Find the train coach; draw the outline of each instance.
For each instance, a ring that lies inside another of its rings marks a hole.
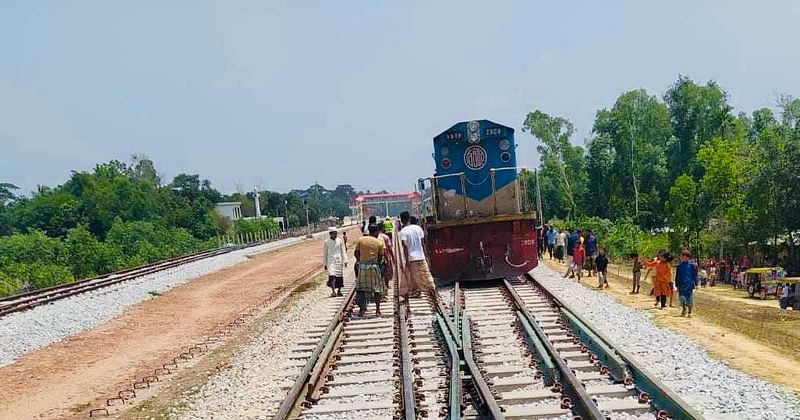
[[[431,271],[434,277],[446,281],[479,281],[520,275],[533,269],[538,264],[536,237],[537,216],[521,179],[527,175],[516,166],[514,129],[486,120],[457,123],[433,139],[435,172],[431,177],[420,179],[418,187],[423,194],[420,212],[424,218]]]

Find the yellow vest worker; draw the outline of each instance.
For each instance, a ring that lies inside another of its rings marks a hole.
[[[393,227],[393,223],[391,218],[386,218],[383,223],[384,227],[384,232],[387,234],[391,234],[392,232]]]

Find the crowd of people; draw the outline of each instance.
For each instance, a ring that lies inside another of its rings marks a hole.
[[[607,268],[609,263],[605,248],[599,245],[599,240],[590,229],[576,229],[572,228],[561,230],[546,223],[537,229],[539,259],[544,258],[546,253],[550,259],[566,265],[565,278],[573,278],[581,282],[584,271],[588,277],[597,277],[597,288],[609,288]],[[673,257],[664,249],[658,251],[652,259],[644,260],[635,252],[629,255],[632,269],[630,295],[639,294],[640,290],[643,270],[653,271],[653,286],[650,293],[655,299],[655,306],[664,309],[667,305],[672,306],[673,294],[677,291],[682,311],[681,316],[691,317],[693,305],[693,290],[700,285],[701,270],[688,250],[681,251],[678,264],[673,271]]]
[[[434,281],[425,258],[423,240],[425,235],[424,231],[418,224],[418,219],[407,212],[401,212],[399,219],[400,225],[397,234],[397,242],[393,241],[396,220],[390,217],[380,220],[371,215],[368,221],[362,221],[361,230],[362,234],[354,243],[355,302],[359,309],[358,316],[365,316],[369,303],[375,303],[375,316],[381,316],[381,303],[387,301],[387,291],[392,285],[395,274],[395,267],[399,266],[404,278],[399,291],[405,299],[418,297],[424,292],[436,294]],[[348,265],[346,233],[343,238],[339,238],[337,228],[329,228],[329,238],[323,243],[323,265],[328,274],[327,286],[331,288],[331,296],[342,296],[341,289],[344,285],[344,270]],[[400,245],[402,253],[398,255],[393,247],[395,243]]]
[[[381,316],[380,303],[386,301],[387,291],[392,286],[396,268],[402,270],[404,282],[400,284],[400,293],[404,298],[419,297],[424,291],[436,293],[433,278],[425,258],[424,245],[425,232],[418,224],[418,219],[404,211],[399,218],[399,227],[393,218],[378,219],[373,215],[361,225],[362,236],[355,240],[354,258],[356,300],[360,316],[364,316],[370,302],[375,303],[375,316]],[[699,264],[688,250],[680,251],[678,263],[666,250],[661,249],[650,259],[643,259],[636,252],[629,255],[631,267],[631,295],[639,294],[642,280],[653,274],[651,294],[660,310],[673,305],[673,298],[676,291],[683,316],[691,317],[694,304],[693,293],[695,288],[721,283],[732,284],[734,288],[744,288],[744,272],[752,266],[747,254],[737,261],[732,259],[717,261],[711,256]],[[547,257],[567,266],[563,278],[574,278],[580,283],[584,277],[597,277],[597,288],[609,288],[607,269],[610,263],[605,250],[591,229],[559,229],[546,223],[537,228],[538,255],[540,259]],[[329,238],[323,243],[323,260],[332,296],[342,296],[345,270],[348,266],[346,231],[340,239],[337,228],[329,228]],[[781,289],[781,306],[793,304],[797,296],[792,286]],[[396,243],[401,247],[400,254],[394,248]],[[395,230],[398,237],[393,241]]]
[[[709,256],[703,263],[700,282],[703,287],[709,286],[715,286],[719,283],[726,284],[732,284],[735,289],[745,288],[744,279],[744,274],[751,266],[749,256],[745,255],[738,261],[732,258],[717,260],[712,256]]]

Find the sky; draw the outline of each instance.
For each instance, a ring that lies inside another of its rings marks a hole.
[[[611,107],[622,91],[643,88],[660,97],[681,74],[702,82],[715,79],[728,93],[736,112],[774,106],[778,94],[800,95],[800,1],[572,1],[568,2],[504,1],[160,1],[60,1],[0,0],[0,181],[19,185],[22,192],[63,183],[73,170],[83,171],[113,159],[128,161],[133,153],[147,154],[167,181],[179,173],[197,173],[223,192],[258,188],[282,191],[318,183],[330,188],[346,182],[361,190],[411,190],[415,179],[432,174],[432,137],[460,121],[486,118],[515,128],[520,166],[537,166],[536,139],[520,130],[526,114],[535,109],[570,119],[577,129],[573,142],[581,144],[589,137],[596,110]]]

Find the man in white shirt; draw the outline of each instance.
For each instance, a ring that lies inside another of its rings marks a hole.
[[[414,297],[419,297],[422,291],[435,291],[435,286],[434,281],[426,261],[423,247],[424,231],[419,226],[412,222],[409,212],[403,211],[400,216],[402,227],[399,233],[399,238],[402,244],[405,263],[404,266],[404,276],[407,281],[405,289],[407,296]]]
[[[329,229],[329,238],[324,241],[323,248],[323,264],[328,274],[328,280],[327,284],[332,290],[331,296],[342,296],[341,289],[343,286],[343,268],[347,266],[347,257],[344,243],[341,239],[337,237],[337,229],[333,227]]]

